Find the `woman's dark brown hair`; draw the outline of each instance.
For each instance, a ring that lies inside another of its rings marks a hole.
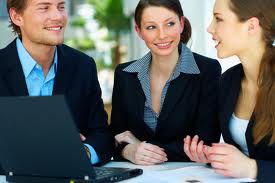
[[[258,18],[262,29],[263,34],[262,36],[266,46],[264,54],[261,61],[259,74],[258,79],[258,84],[259,88],[256,102],[255,111],[255,117],[256,121],[253,128],[253,132],[254,144],[258,144],[262,140],[266,138],[269,140],[269,145],[274,144],[275,142],[275,48],[273,45],[275,37],[275,0],[230,0],[230,6],[231,10],[235,13],[241,22],[243,22],[253,17]]]
[[[140,0],[136,8],[135,13],[135,21],[138,27],[142,26],[141,25],[141,20],[144,9],[151,6],[162,7],[166,8],[174,12],[178,15],[179,19],[181,19],[181,17],[184,17],[183,11],[180,3],[179,0]],[[181,35],[181,40],[183,43],[187,43],[189,40],[191,36],[192,31],[190,23],[186,17],[185,18],[184,25],[184,29]]]
[[[10,12],[8,11],[12,8],[18,13],[22,13],[26,7],[27,5],[27,1],[29,0],[7,0],[7,11]],[[16,33],[20,36],[21,36],[21,32],[20,27],[19,27],[13,23],[11,19],[10,20],[10,27],[12,27],[14,33]]]

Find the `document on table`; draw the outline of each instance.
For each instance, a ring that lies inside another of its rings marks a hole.
[[[214,170],[205,166],[190,166],[192,167],[187,167],[171,170],[165,170],[149,172],[145,172],[143,176],[137,177],[134,182],[139,183],[150,183],[154,182],[163,183],[212,183],[230,183],[251,182],[256,182],[252,179],[246,178],[230,178],[222,176],[214,172]]]

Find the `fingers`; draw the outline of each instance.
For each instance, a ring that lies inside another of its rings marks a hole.
[[[219,162],[215,161],[213,162],[211,162],[211,164],[212,168],[217,169],[225,169],[224,163],[223,162]]]
[[[115,138],[116,142],[120,144],[123,142],[129,143],[131,144],[140,142],[130,131],[126,131],[122,133],[116,135]]]
[[[194,160],[193,156],[190,151],[191,141],[191,140],[190,136],[186,136],[188,137],[184,138],[184,151],[186,154],[190,159],[191,160],[193,161]]]
[[[128,140],[125,132],[118,134],[115,136],[116,143],[117,141],[120,145],[122,142],[128,142]]]
[[[80,135],[79,133],[81,141],[85,141],[86,139],[86,137],[80,133]]]
[[[208,157],[209,161],[212,162],[225,162],[226,160],[226,155],[220,155],[214,154],[210,154]]]
[[[233,177],[231,173],[229,171],[221,169],[214,169],[215,172],[226,177]]]
[[[209,161],[209,158],[208,158],[210,154],[209,152],[210,146],[204,145],[203,146],[203,152],[205,155],[208,161]]]
[[[191,141],[191,136],[187,136],[184,140],[184,151],[189,158],[193,161],[203,163],[207,163],[208,161],[207,157],[204,152],[204,142],[202,141],[199,142],[199,138],[197,134],[196,137],[195,135]]]
[[[199,161],[198,155],[197,148],[199,137],[196,135],[195,135],[192,140],[191,142],[191,146],[190,147],[191,153],[195,161]]]
[[[144,149],[143,153],[142,153],[145,158],[146,161],[150,161],[155,162],[162,163],[168,160],[167,158],[167,154],[165,153],[163,148],[157,147],[159,146],[154,145],[144,142],[142,144],[141,142],[142,149]]]
[[[246,156],[238,149],[232,145],[224,143],[216,143],[211,145],[213,146],[209,148],[208,149],[209,154],[207,155],[212,167],[214,168],[215,172],[224,176],[231,177],[249,177],[254,178],[257,176],[256,169],[254,165],[249,163],[250,159]]]
[[[234,146],[230,144],[224,143],[212,143],[212,147],[219,148],[220,148],[226,151],[227,150],[234,150],[238,149]]]
[[[139,161],[143,161],[149,164],[149,165],[158,164],[165,162],[165,161],[157,159],[156,158],[155,156],[150,156],[152,157],[142,154],[141,153],[139,160]]]
[[[233,147],[223,144],[212,144],[212,148],[211,146],[208,151],[210,155],[211,154],[216,154],[225,155],[229,153],[230,153],[231,150],[229,150]]]
[[[148,151],[153,152],[151,153],[157,154],[161,156],[165,156],[166,157],[167,155],[164,151],[164,149],[152,144],[144,142],[142,142],[141,145],[145,147],[143,148],[146,149]]]
[[[117,142],[119,144],[121,144],[124,140],[124,134],[122,133],[115,136],[116,143]]]
[[[142,142],[136,146],[136,150],[134,153],[133,162],[140,165],[148,165],[159,164],[164,162],[168,160],[167,157],[167,156],[163,149],[155,145],[144,142]],[[135,146],[135,144],[132,145]]]
[[[136,164],[141,165],[148,165],[159,164],[164,162],[167,161],[166,153],[163,151],[165,150],[159,147],[145,142],[141,142],[141,143],[130,144],[126,145],[122,152],[122,156],[126,159],[127,159]],[[162,152],[155,153],[156,150]]]
[[[200,161],[201,162],[207,163],[208,161],[207,156],[205,154],[203,148],[204,150],[204,144],[203,146],[204,142],[202,141],[200,141],[197,147],[197,150],[198,158]]]

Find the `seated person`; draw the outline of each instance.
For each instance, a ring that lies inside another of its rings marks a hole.
[[[235,55],[240,59],[241,63],[231,68],[222,75],[219,94],[219,120],[223,137],[225,143],[215,143],[210,147],[198,141],[198,139],[185,138],[184,148],[186,153],[192,161],[210,163],[216,172],[224,176],[235,177],[246,177],[255,179],[259,182],[269,183],[274,182],[275,178],[274,170],[275,168],[275,118],[274,114],[275,110],[275,49],[274,45],[275,31],[275,1],[243,0],[216,0],[213,13],[214,17],[208,29],[209,32],[217,43],[216,47],[219,58],[224,58]]]
[[[166,161],[189,161],[189,159],[183,151],[183,139],[187,134],[198,135],[204,139],[206,144],[210,144],[219,140],[220,132],[216,114],[217,97],[216,93],[221,70],[219,63],[215,60],[193,53],[185,45],[188,41],[191,35],[191,28],[187,18],[184,17],[180,2],[177,0],[164,1],[160,0],[140,0],[135,12],[136,30],[139,36],[143,39],[150,50],[150,52],[142,58],[138,60],[120,65],[116,68],[112,104],[111,125],[111,129],[118,145],[116,149],[115,160],[128,160],[136,164],[145,165],[150,165],[162,163]]]
[[[94,60],[88,56],[63,44],[63,36],[67,20],[67,16],[65,6],[65,0],[53,0],[49,1],[39,0],[34,1],[28,0],[7,0],[7,6],[11,22],[11,26],[18,35],[16,39],[5,48],[0,50],[0,96],[38,96],[65,95],[67,102],[88,154],[92,164],[104,164],[110,160],[113,152],[113,138],[108,128],[107,117],[101,97],[101,91],[97,77],[96,66]],[[62,135],[62,130],[59,134]]]

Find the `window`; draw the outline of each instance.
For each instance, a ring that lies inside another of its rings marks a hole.
[[[0,3],[0,18],[7,18],[8,16],[8,14],[6,8],[6,0],[1,0]]]

